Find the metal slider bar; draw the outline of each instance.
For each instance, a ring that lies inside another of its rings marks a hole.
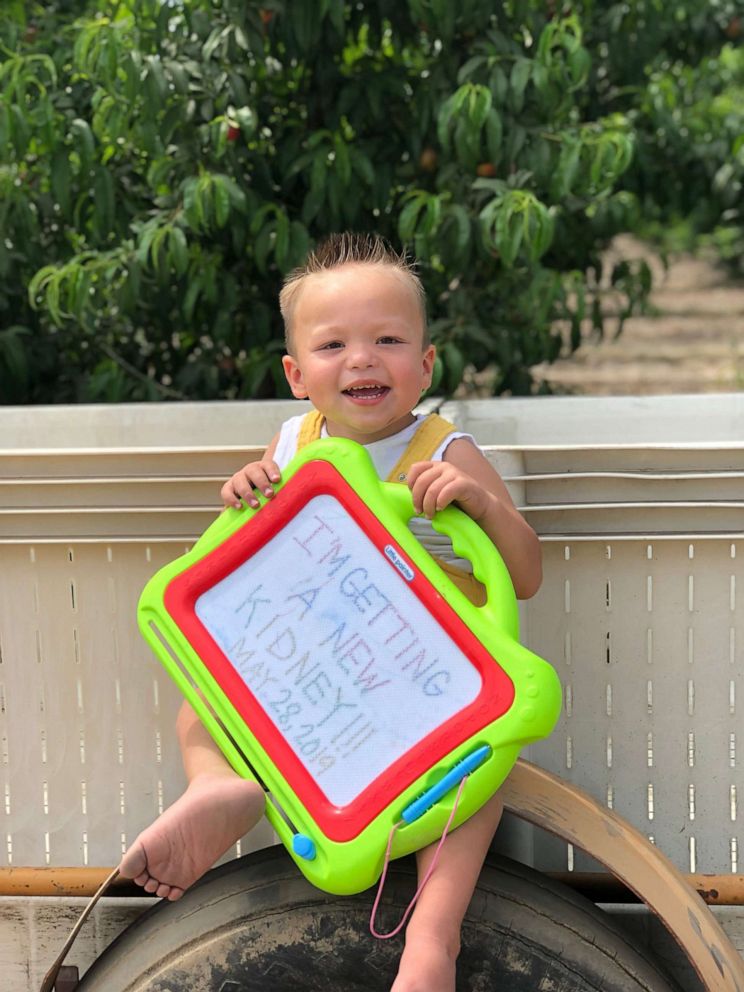
[[[735,509],[744,508],[744,501],[731,501],[702,500],[698,501],[601,501],[590,503],[531,504],[518,506],[520,513],[561,512],[581,510],[586,511],[622,509],[630,510],[637,509],[659,510],[674,509]]]
[[[4,458],[66,458],[85,456],[96,458],[103,455],[112,455],[125,457],[142,455],[147,456],[153,455],[186,454],[228,454],[264,452],[268,445],[244,444],[242,445],[198,445],[142,446],[100,447],[96,446],[64,448],[60,447],[48,448],[0,448],[0,461]]]
[[[590,503],[525,504],[518,506],[519,513],[534,513],[621,510],[653,510],[720,509],[744,509],[744,501],[702,500],[698,501],[601,501]],[[173,505],[147,504],[136,506],[119,505],[97,506],[76,505],[63,507],[49,506],[14,507],[0,507],[0,515],[36,516],[59,515],[82,513],[91,515],[110,514],[121,514],[134,515],[141,514],[216,513],[222,508],[220,503],[209,504]]]
[[[717,541],[734,541],[744,539],[744,531],[739,532],[701,533],[678,532],[674,533],[644,532],[561,533],[539,534],[539,540],[544,543],[565,543],[563,544],[598,542],[608,543],[619,542],[640,542],[671,541],[686,542]],[[78,536],[0,537],[0,545],[23,546],[97,544],[104,546],[118,544],[192,544],[201,536],[197,533],[175,535],[158,535]]]
[[[686,542],[719,541],[723,540],[732,541],[744,539],[744,530],[739,532],[701,533],[694,533],[678,532],[674,533],[644,532],[634,532],[622,533],[614,532],[592,533],[566,533],[538,534],[539,540],[546,543],[559,543],[598,542],[606,543],[621,542],[640,542],[673,541]]]
[[[107,867],[61,867],[0,867],[0,896],[71,897],[91,897],[112,871]],[[604,872],[583,872],[545,871],[545,875],[573,888],[593,901],[604,903],[634,903],[639,901],[637,896],[612,874]],[[717,874],[691,874],[685,876],[707,904],[734,906],[744,904],[744,875]],[[124,897],[158,898],[127,879],[117,878],[106,895]]]
[[[600,479],[621,479],[648,481],[680,481],[691,480],[744,479],[744,471],[726,471],[712,470],[710,471],[672,472],[659,473],[620,471],[595,471],[541,473],[514,475],[505,475],[501,478],[506,482],[558,481],[569,480],[574,481]]]
[[[629,442],[569,444],[538,444],[514,443],[480,444],[479,447],[486,453],[495,452],[558,453],[603,451],[636,453],[645,451],[656,452],[662,451],[677,452],[723,452],[744,451],[744,441],[731,441],[729,442],[681,442],[677,443]]]
[[[67,507],[0,507],[0,515],[34,516],[65,515],[75,514],[96,515],[106,514],[113,515],[163,514],[186,513],[209,513],[216,514],[222,509],[221,504],[216,504],[208,505],[199,504],[189,505],[154,505],[132,506],[112,505],[103,507],[79,505]]]
[[[95,544],[99,545],[130,544],[154,545],[165,544],[193,545],[200,535],[196,533],[177,535],[133,535],[103,536],[99,535],[87,536],[68,535],[47,537],[48,536],[15,538],[9,537],[0,537],[0,546],[6,545],[34,547],[45,545],[66,545],[70,546]]]
[[[223,475],[216,473],[207,475],[141,475],[91,476],[35,476],[0,478],[0,489],[4,486],[37,485],[65,485],[122,484],[189,483],[214,482],[225,481]]]

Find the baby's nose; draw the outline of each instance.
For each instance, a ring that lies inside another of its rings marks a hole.
[[[352,367],[369,367],[375,364],[375,357],[374,350],[365,345],[357,345],[348,349],[347,354],[348,359]]]

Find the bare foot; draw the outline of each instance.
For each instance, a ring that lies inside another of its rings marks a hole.
[[[184,794],[151,825],[141,833],[125,853],[119,866],[122,877],[130,878],[147,891],[169,900],[175,900],[261,818],[265,803],[264,792],[256,782],[243,779],[231,772],[227,774],[201,774],[192,780]]]
[[[406,936],[405,948],[400,961],[398,973],[392,987],[391,992],[455,992],[456,962],[457,956],[442,937],[423,933],[413,934],[409,931]]]

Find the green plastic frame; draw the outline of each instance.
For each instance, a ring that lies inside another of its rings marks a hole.
[[[408,486],[381,482],[364,447],[345,439],[325,439],[306,446],[284,470],[273,500],[261,500],[261,509],[225,509],[189,552],[163,568],[148,582],[139,601],[138,620],[142,634],[238,774],[259,780],[268,791],[266,813],[273,827],[306,877],[319,888],[338,894],[351,894],[370,887],[379,877],[390,830],[412,804],[479,748],[488,755],[468,776],[452,825],[463,823],[495,793],[512,768],[522,746],[551,733],[561,708],[561,686],[552,666],[518,643],[518,611],[513,589],[505,564],[489,539],[465,513],[451,507],[434,516],[433,527],[451,538],[456,555],[472,561],[474,574],[487,588],[487,601],[483,607],[473,606],[407,528],[414,511]],[[505,712],[453,744],[446,754],[411,781],[403,784],[352,838],[340,842],[325,835],[307,802],[303,803],[194,647],[166,605],[169,587],[206,560],[263,511],[267,504],[279,505],[279,497],[297,473],[319,462],[332,465],[342,485],[363,496],[364,503],[407,559],[432,588],[434,602],[439,595],[469,629],[513,685],[513,702]],[[414,851],[439,838],[451,812],[456,790],[454,786],[420,817],[396,829],[392,850],[394,859]],[[297,840],[313,840],[310,857]]]

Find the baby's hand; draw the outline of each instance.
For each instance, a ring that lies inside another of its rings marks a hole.
[[[274,494],[273,484],[279,482],[281,477],[280,470],[277,464],[270,458],[249,463],[231,477],[224,485],[221,490],[221,497],[225,506],[240,508],[242,499],[247,506],[256,509],[260,504],[254,492],[256,490],[266,497],[271,498]]]
[[[454,502],[476,521],[480,521],[487,511],[490,495],[475,479],[453,464],[441,461],[437,462],[416,462],[408,472],[407,483],[411,491],[415,510],[429,518],[433,517],[434,513],[443,509]]]

